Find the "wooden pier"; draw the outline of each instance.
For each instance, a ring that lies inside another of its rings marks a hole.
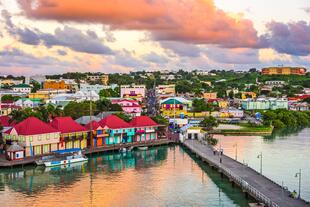
[[[83,150],[83,154],[89,155],[94,153],[98,153],[110,151],[114,151],[118,150],[122,148],[133,147],[140,147],[145,146],[150,147],[155,146],[164,145],[172,143],[175,143],[175,140],[169,139],[159,139],[157,140],[150,140],[142,142],[137,142],[122,144],[118,144],[100,147],[92,148],[94,149],[87,148]],[[4,154],[0,159],[0,168],[8,168],[17,166],[21,166],[35,164],[35,161],[41,158],[43,156],[28,157],[22,160],[20,160],[10,161],[5,159]]]
[[[258,201],[265,204],[265,206],[274,207],[309,207],[310,205],[309,203],[301,199],[293,198],[289,197],[290,192],[284,189],[278,184],[274,182],[268,178],[262,175],[251,168],[229,157],[224,155],[220,155],[219,151],[215,154],[213,148],[207,145],[196,140],[186,140],[183,144],[192,152],[196,154],[201,160],[207,163],[211,166],[217,169],[223,175],[227,176],[230,181],[235,184],[241,187],[244,192],[254,198]]]

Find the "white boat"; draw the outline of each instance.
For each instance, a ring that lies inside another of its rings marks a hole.
[[[87,161],[88,159],[87,157],[83,155],[80,149],[71,149],[67,150],[61,150],[53,152],[56,154],[52,157],[49,157],[49,159],[43,159],[43,158],[36,163],[42,163],[47,167],[52,167],[62,165],[69,165],[74,163],[83,162]]]
[[[138,147],[139,150],[147,150],[149,148],[145,146],[143,147]]]
[[[119,151],[122,152],[126,152],[128,150],[125,148],[120,148]]]

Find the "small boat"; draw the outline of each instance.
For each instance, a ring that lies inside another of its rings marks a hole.
[[[132,146],[130,147],[129,148],[128,146],[127,151],[131,151],[135,148]]]
[[[138,147],[139,150],[147,150],[149,148],[145,146],[143,147]]]
[[[120,148],[119,151],[122,152],[126,152],[128,150],[125,148]]]
[[[88,159],[87,157],[83,155],[81,150],[79,149],[70,149],[66,150],[60,150],[53,152],[56,154],[53,156],[51,156],[47,158],[43,159],[43,156],[42,159],[38,161],[39,164],[43,163],[46,167],[52,167],[62,165],[71,165],[72,163],[83,162],[87,161]]]

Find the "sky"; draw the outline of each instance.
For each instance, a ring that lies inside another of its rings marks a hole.
[[[175,70],[179,69],[192,70],[211,70],[215,69],[226,70],[247,70],[252,67],[259,69],[263,67],[280,65],[310,67],[310,0],[172,0],[20,0],[0,0],[0,74],[27,75],[53,74],[69,72],[83,72],[126,73],[133,71]]]

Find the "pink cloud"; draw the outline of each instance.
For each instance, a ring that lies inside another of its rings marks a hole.
[[[216,8],[214,4],[213,0],[135,0],[128,1],[114,0],[38,0],[37,6],[32,8],[32,0],[20,0],[21,6],[28,17],[40,19],[49,19],[61,21],[96,22],[110,25],[112,29],[145,30],[150,31],[154,39],[161,40],[179,41],[197,44],[215,44],[224,47],[258,47],[259,43],[259,39],[251,21],[246,19],[234,19],[222,10]]]

